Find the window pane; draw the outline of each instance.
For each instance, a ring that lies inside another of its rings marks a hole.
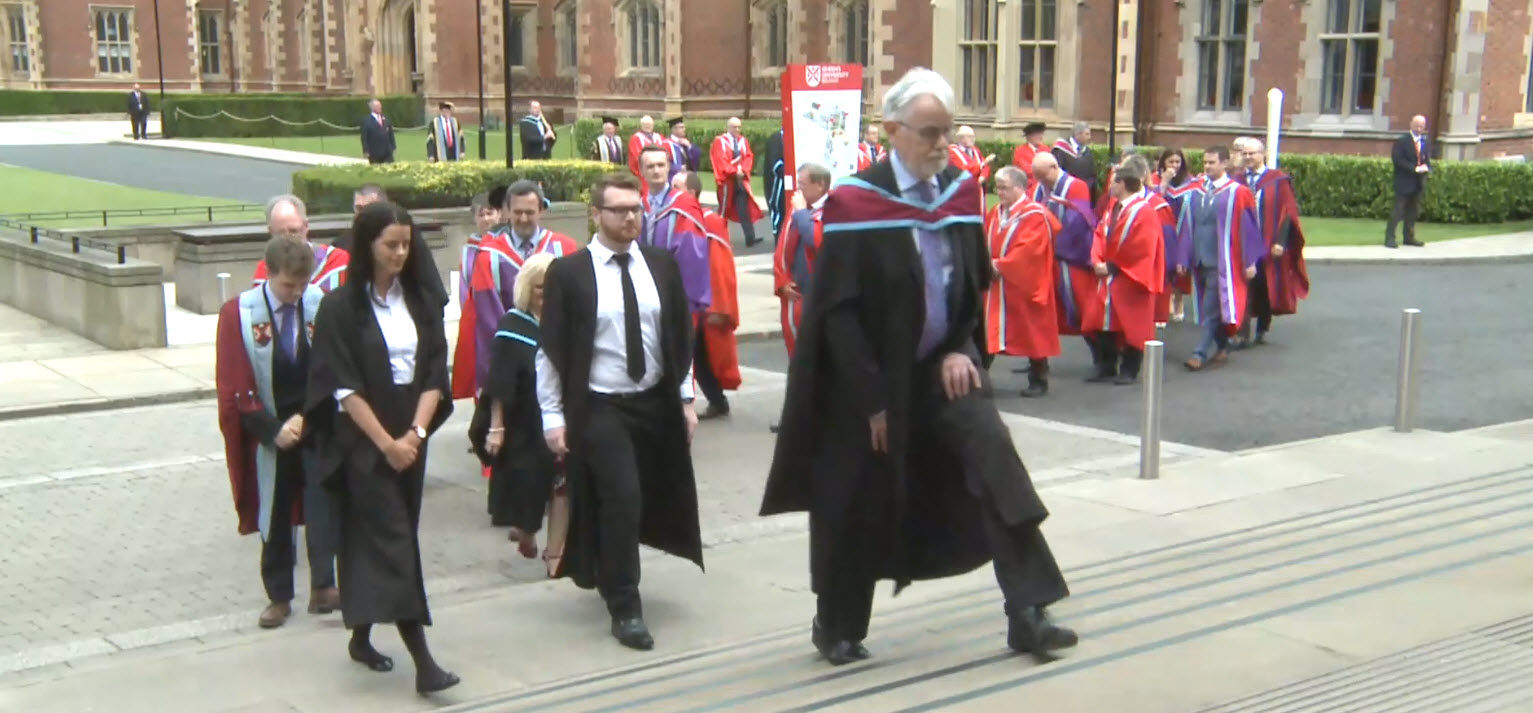
[[[1044,46],[1039,48],[1038,93],[1039,97],[1038,106],[1043,107],[1052,106],[1054,97],[1054,82],[1055,46]]]
[[[1349,25],[1348,21],[1352,0],[1329,0],[1329,10],[1326,31],[1332,33],[1345,33]]]
[[[1247,34],[1249,18],[1248,0],[1232,0],[1229,14],[1230,24],[1226,32],[1226,36],[1243,37]]]
[[[962,83],[962,103],[967,106],[973,106],[974,66],[974,56],[975,48],[971,46],[966,46],[961,49],[963,78]]]
[[[1354,95],[1353,110],[1360,113],[1372,113],[1374,109],[1378,55],[1378,40],[1374,39],[1353,40],[1354,63],[1353,91]]]
[[[1057,18],[1056,9],[1056,0],[1041,0],[1040,16],[1039,23],[1042,39],[1049,40],[1053,40],[1057,38],[1056,29]]]
[[[1322,45],[1323,64],[1322,69],[1321,113],[1330,114],[1342,114],[1346,47],[1348,43],[1344,40],[1323,40]]]
[[[963,0],[964,12],[963,39],[975,39],[974,29],[975,25],[974,11],[977,0]]]
[[[1244,79],[1246,75],[1245,60],[1245,40],[1233,40],[1225,43],[1225,62],[1223,78],[1226,84],[1222,105],[1222,109],[1235,110],[1243,107],[1244,91]]]
[[[1020,39],[1029,40],[1037,39],[1038,34],[1038,0],[1021,0],[1021,28]]]
[[[1199,109],[1207,110],[1215,108],[1218,96],[1219,43],[1215,41],[1199,41],[1198,46],[1198,81],[1197,100]]]
[[[982,71],[982,77],[983,107],[988,108],[993,106],[993,90],[995,78],[995,51],[993,47],[984,49],[985,60]]]
[[[1355,19],[1356,21],[1357,32],[1366,33],[1376,33],[1380,31],[1380,0],[1360,0],[1361,7],[1359,8]]]
[[[1204,0],[1204,9],[1202,21],[1202,34],[1205,36],[1216,36],[1219,32],[1221,28],[1220,20],[1223,0]]]
[[[1025,105],[1033,104],[1036,100],[1037,87],[1036,46],[1032,45],[1024,45],[1020,48],[1019,57],[1019,95],[1021,102]]]

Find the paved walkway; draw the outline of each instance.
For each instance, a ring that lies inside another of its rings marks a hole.
[[[865,663],[833,669],[814,657],[807,630],[813,611],[802,530],[709,548],[706,574],[672,557],[645,557],[646,616],[658,640],[654,652],[630,652],[611,641],[599,599],[560,580],[433,596],[432,649],[438,659],[463,677],[462,685],[429,701],[413,695],[408,659],[391,631],[378,630],[374,640],[398,665],[391,675],[367,672],[344,657],[345,635],[335,618],[299,615],[276,632],[244,628],[170,642],[152,632],[117,639],[124,651],[0,675],[0,708],[38,713],[109,709],[119,713],[189,710],[251,713],[343,710],[499,712],[724,711],[984,712],[1025,708],[1054,711],[1405,710],[1524,711],[1533,698],[1532,607],[1523,584],[1533,575],[1533,421],[1462,433],[1367,431],[1250,452],[1214,455],[1170,465],[1160,481],[1139,481],[1123,470],[1101,478],[1043,483],[1051,515],[1044,528],[1073,592],[1052,611],[1080,632],[1083,642],[1051,663],[1011,654],[1005,647],[1002,605],[988,567],[956,579],[917,583],[896,599],[880,585]]]

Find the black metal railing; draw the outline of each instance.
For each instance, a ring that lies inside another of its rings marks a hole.
[[[186,206],[176,207],[102,210],[81,210],[23,213],[14,213],[0,216],[0,220],[13,224],[18,221],[26,224],[82,218],[100,218],[102,227],[110,227],[110,218],[141,217],[164,217],[193,215],[204,216],[209,223],[215,220],[215,216],[222,214],[239,214],[265,211],[262,206],[251,204],[231,205]]]
[[[0,226],[15,229],[27,234],[32,244],[38,244],[44,239],[70,243],[72,253],[79,254],[84,249],[96,250],[115,255],[117,264],[125,264],[127,256],[126,245],[84,237],[59,230],[42,227],[34,224],[29,224],[7,217],[0,217]]]

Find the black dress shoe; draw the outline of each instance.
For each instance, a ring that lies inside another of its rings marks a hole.
[[[871,657],[871,653],[860,641],[852,644],[851,655],[857,660],[864,660]]]
[[[710,420],[729,416],[730,412],[730,408],[726,405],[720,406],[710,403],[703,413],[699,415],[699,420]]]
[[[612,619],[612,635],[624,646],[639,650],[649,650],[653,648],[654,641],[645,623],[640,616],[620,619]]]
[[[461,683],[459,677],[452,673],[434,667],[434,670],[418,671],[416,677],[416,689],[419,695],[423,696],[442,691]]]
[[[843,639],[832,639],[828,633],[821,628],[816,618],[812,626],[812,642],[823,658],[833,665],[838,666],[869,658],[870,653],[860,645]]]
[[[1414,238],[1409,238],[1403,241],[1405,245],[1419,247],[1424,246],[1424,243]]]
[[[1078,643],[1078,636],[1073,630],[1053,624],[1043,607],[1030,606],[1009,617],[1009,627],[1007,641],[1009,647],[1017,652],[1041,655],[1054,650],[1072,647]]]

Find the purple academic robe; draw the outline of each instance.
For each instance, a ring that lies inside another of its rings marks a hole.
[[[695,172],[699,170],[701,151],[695,144],[685,147],[680,144],[668,139],[665,145],[669,149],[671,157],[671,166],[668,179],[673,179],[679,173],[683,171]]]
[[[1095,285],[1080,271],[1089,271],[1092,266],[1090,256],[1098,217],[1092,210],[1089,187],[1082,181],[1062,170],[1052,192],[1039,180],[1034,190],[1034,200],[1046,206],[1060,222],[1062,227],[1055,237],[1054,253],[1058,264],[1056,294],[1062,317],[1068,325],[1079,326],[1081,301],[1088,298]]]
[[[1245,270],[1267,256],[1267,247],[1260,230],[1254,199],[1240,183],[1233,181],[1222,190],[1212,191],[1210,182],[1200,178],[1189,182],[1188,186],[1180,191],[1182,209],[1178,221],[1178,254],[1167,262],[1191,270],[1194,266],[1194,244],[1195,216],[1209,201],[1213,202],[1218,250],[1217,280],[1213,286],[1195,282],[1195,291],[1200,294],[1207,289],[1218,290],[1222,321],[1226,324],[1240,324],[1245,308]],[[1193,302],[1195,313],[1202,303],[1199,298]],[[1195,280],[1201,280],[1201,276],[1195,274]]]
[[[682,191],[673,189],[657,199],[650,197],[639,244],[659,247],[669,250],[678,263],[686,292],[694,314],[705,312],[712,303],[711,274],[709,264],[710,245],[700,208],[695,200]]]

